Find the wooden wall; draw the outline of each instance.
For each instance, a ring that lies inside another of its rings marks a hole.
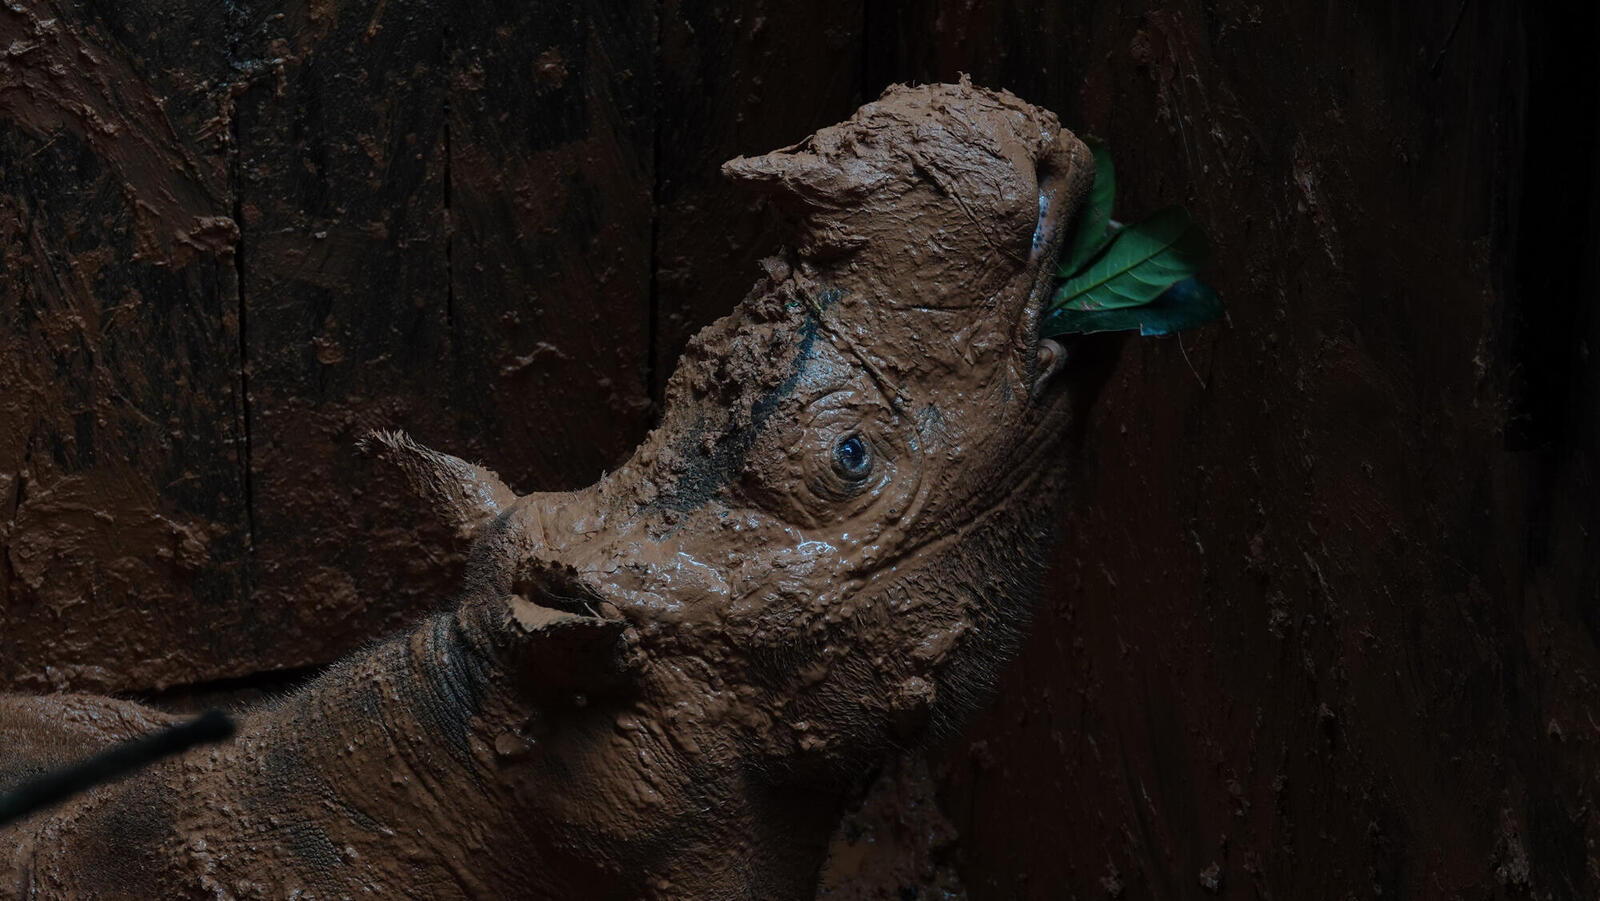
[[[1593,822],[1600,722],[1600,511],[1596,502],[1595,134],[1594,13],[1491,2],[1262,4],[1224,0],[1017,2],[533,2],[26,0],[0,7],[0,686],[151,692],[283,677],[323,663],[439,603],[460,559],[351,448],[367,427],[404,427],[430,445],[490,463],[522,490],[576,486],[622,458],[652,421],[652,403],[686,337],[735,303],[773,243],[770,215],[720,181],[721,160],[794,142],[898,80],[974,80],[1008,88],[1111,144],[1119,166],[1123,217],[1184,202],[1210,233],[1228,320],[1179,339],[1133,341],[1096,412],[1049,594],[991,713],[932,759],[933,786],[952,836],[931,852],[975,897],[1593,897],[1600,887]]]

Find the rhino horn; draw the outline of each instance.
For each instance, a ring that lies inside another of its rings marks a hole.
[[[820,209],[830,209],[846,204],[887,180],[887,174],[851,159],[835,160],[811,150],[809,140],[756,157],[736,157],[722,164],[723,175],[733,181],[751,186],[772,195],[783,205]]]

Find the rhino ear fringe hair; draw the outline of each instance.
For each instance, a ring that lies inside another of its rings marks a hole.
[[[0,828],[61,802],[97,785],[123,777],[169,756],[177,754],[201,744],[225,741],[235,734],[235,723],[225,712],[213,709],[192,720],[119,744],[79,762],[56,769],[29,780],[0,796]]]

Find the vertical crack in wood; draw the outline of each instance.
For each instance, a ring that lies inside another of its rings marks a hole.
[[[870,96],[869,87],[869,49],[872,35],[871,30],[873,20],[871,0],[863,0],[861,7],[861,25],[862,51],[860,57],[858,77],[858,88],[860,96],[864,99]]]
[[[1591,76],[1593,65],[1585,50],[1600,27],[1600,14],[1568,15],[1534,5],[1523,15],[1523,40],[1527,42],[1521,74],[1519,152],[1509,194],[1514,197],[1509,242],[1510,282],[1502,316],[1509,370],[1509,406],[1505,428],[1507,449],[1515,451],[1548,451],[1571,447],[1579,430],[1575,410],[1581,378],[1582,341],[1588,314],[1584,303],[1595,283],[1593,271],[1572,262],[1588,259],[1598,233],[1591,221],[1600,197],[1592,164],[1600,139],[1595,123],[1600,116],[1600,95]]]
[[[228,167],[231,196],[231,214],[235,224],[234,268],[238,309],[237,330],[239,378],[238,382],[239,402],[236,408],[240,423],[239,460],[245,507],[246,545],[243,557],[243,593],[247,600],[253,596],[252,565],[256,544],[256,520],[254,506],[254,486],[248,332],[248,307],[246,295],[246,248],[244,231],[242,154],[240,109],[247,88],[227,91],[231,105],[229,122]],[[243,38],[242,29],[234,33],[229,55],[235,62],[238,58]]]
[[[10,595],[10,586],[20,582],[11,559],[10,550],[10,540],[15,536],[11,529],[0,529],[0,562],[0,574],[4,574],[4,579],[0,581],[0,612],[8,608],[12,599]],[[5,525],[14,527],[16,519],[26,498],[26,481],[32,454],[33,438],[31,434],[24,446],[23,458],[15,476],[15,487],[12,494],[10,510],[6,518]]]
[[[1440,75],[1446,54],[1458,31],[1470,0],[1461,0],[1452,25],[1440,47],[1429,70],[1430,76],[1436,78]]]
[[[247,306],[245,294],[245,251],[242,223],[242,200],[239,188],[239,165],[238,128],[236,118],[233,124],[234,138],[230,166],[234,174],[233,216],[239,233],[234,252],[234,263],[238,304],[239,389],[240,394],[239,413],[241,424],[241,461],[248,543],[246,549],[246,590],[248,596],[249,584],[249,561],[255,547],[256,531],[253,490],[252,449],[252,418],[250,402],[250,389]]]
[[[442,129],[443,157],[443,175],[444,246],[446,269],[446,335],[447,347],[454,349],[454,288],[453,253],[455,234],[452,209],[453,193],[452,175],[453,153],[451,138],[451,120],[452,114],[451,95],[455,56],[451,30],[447,27],[443,32],[443,46],[441,55],[445,82]]]
[[[876,66],[872,63],[874,54],[869,50],[876,44],[888,47],[888,41],[874,41],[884,30],[882,23],[887,12],[881,7],[887,0],[863,0],[861,7],[861,27],[862,49],[859,68],[859,98],[863,104],[878,96],[885,84],[873,84],[882,80],[882,73],[893,71],[894,62],[887,60]],[[896,48],[889,46],[885,53],[893,53]]]
[[[660,326],[659,251],[661,226],[662,170],[662,126],[664,102],[664,63],[662,51],[663,24],[666,13],[665,0],[657,0],[654,26],[652,129],[650,235],[648,284],[647,351],[645,358],[645,378],[646,396],[653,410],[659,410],[661,400],[658,396],[658,373],[661,367]]]

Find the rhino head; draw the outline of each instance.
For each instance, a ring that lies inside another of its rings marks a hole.
[[[625,464],[583,491],[515,496],[490,471],[417,446],[400,434],[377,435],[371,446],[399,466],[419,494],[473,542],[460,628],[528,707],[511,711],[504,752],[526,760],[525,808],[565,836],[572,856],[629,860],[664,841],[662,830],[699,829],[696,811],[758,806],[731,783],[762,797],[825,796],[866,761],[950,725],[984,693],[993,670],[1014,647],[1038,579],[1063,481],[1075,398],[1061,346],[1038,335],[1059,245],[1094,174],[1090,153],[1046,111],[968,83],[892,89],[844,122],[768,155],[729,161],[726,175],[769,194],[786,220],[786,246],[737,308],[691,341],[668,385],[662,421]],[[730,815],[739,826],[708,843],[749,841],[760,815]]]

